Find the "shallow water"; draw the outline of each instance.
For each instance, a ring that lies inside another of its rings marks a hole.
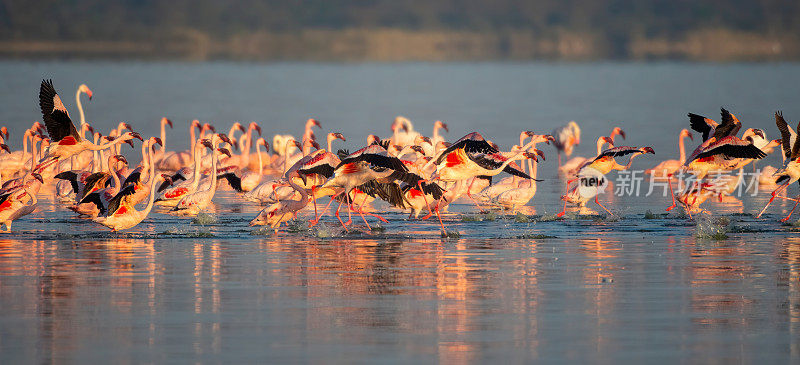
[[[480,216],[471,205],[454,205],[444,224],[461,236],[442,239],[435,221],[406,220],[406,214],[389,209],[381,229],[369,232],[357,216],[355,233],[344,234],[330,215],[319,229],[299,223],[278,233],[246,226],[259,209],[224,190],[203,219],[179,218],[157,212],[131,231],[117,234],[77,217],[43,191],[39,211],[14,223],[14,233],[0,235],[0,355],[3,363],[58,361],[83,362],[305,361],[310,362],[489,362],[493,361],[694,362],[797,362],[800,357],[800,247],[798,227],[777,222],[792,206],[779,200],[762,219],[752,217],[768,199],[768,192],[723,203],[710,200],[703,206],[713,214],[694,223],[678,213],[660,215],[669,202],[664,196],[605,196],[601,199],[616,214],[554,220],[563,186],[554,173],[554,150],[545,146],[538,193],[522,216],[500,212]],[[778,137],[770,114],[780,107],[791,121],[800,117],[791,86],[800,81],[800,65],[582,64],[319,65],[46,63],[1,63],[0,120],[10,120],[13,135],[39,116],[35,99],[38,79],[52,74],[60,90],[81,80],[94,89],[95,99],[85,104],[90,121],[108,127],[125,118],[149,135],[162,114],[181,124],[196,116],[224,126],[237,119],[265,121],[265,134],[300,131],[286,122],[317,116],[326,127],[344,132],[353,148],[367,133],[387,127],[394,114],[406,114],[427,131],[431,119],[450,121],[452,139],[476,128],[501,143],[510,144],[521,129],[548,132],[555,124],[574,118],[582,124],[584,142],[576,154],[591,154],[592,140],[618,120],[631,144],[655,146],[658,155],[640,158],[637,167],[651,167],[661,158],[674,157],[677,131],[687,126],[686,111],[717,117],[719,105],[729,106],[748,127],[764,127],[771,138]],[[171,131],[171,148],[185,148],[185,130]],[[765,164],[779,164],[774,155]],[[314,213],[300,213],[304,221]]]

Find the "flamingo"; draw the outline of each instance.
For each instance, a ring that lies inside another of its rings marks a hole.
[[[217,189],[218,181],[216,174],[219,157],[216,153],[212,153],[213,157],[211,171],[209,175],[210,183],[208,188],[199,190],[183,197],[172,210],[172,211],[182,215],[187,215],[194,216],[204,209],[210,204]],[[211,141],[212,149],[216,152],[221,153],[230,157],[230,151],[224,148],[218,148],[219,144],[223,142],[231,144],[230,140],[223,134],[214,134]]]
[[[126,158],[122,155],[111,155],[108,160],[106,175],[111,177],[113,183],[108,187],[102,187],[87,194],[74,205],[67,208],[81,215],[93,217],[97,216],[101,211],[105,209],[108,203],[119,191],[122,185],[118,174],[113,167],[117,162],[121,162],[127,164]]]
[[[696,178],[694,190],[699,191],[699,183],[712,171],[726,171],[738,168],[739,163],[746,163],[748,159],[761,159],[767,155],[748,141],[740,139],[736,135],[741,128],[741,122],[727,110],[721,107],[722,122],[718,123],[708,118],[693,113],[689,114],[691,128],[703,134],[704,141],[683,164],[682,168],[693,174]],[[674,203],[665,210],[669,211],[674,208],[676,204],[670,183],[670,192]]]
[[[425,182],[435,181],[436,179],[446,182],[454,182],[461,184],[472,178],[479,176],[495,176],[502,172],[506,172],[526,179],[530,179],[529,175],[509,166],[513,161],[525,158],[535,158],[535,154],[528,152],[528,148],[536,142],[530,142],[509,156],[503,155],[477,132],[468,134],[446,149],[435,158],[430,160],[421,170],[425,171],[428,165],[435,165],[436,169],[432,177]],[[439,215],[437,202],[436,211],[442,231],[445,232],[444,226]],[[466,193],[480,209],[480,205],[473,199],[468,187]]]
[[[38,201],[36,196],[43,182],[43,180],[40,174],[34,172],[29,174],[28,181],[19,187],[0,196],[0,223],[4,224],[6,228],[5,233],[11,232],[11,226],[14,220],[31,213],[35,210],[36,205]]]
[[[166,125],[171,129],[173,128],[173,122],[169,119],[163,116],[160,121],[160,135],[161,147],[158,151],[154,151],[154,160],[158,161],[162,159],[167,153],[166,148]]]
[[[667,160],[663,161],[651,169],[644,171],[654,177],[666,177],[671,178],[674,173],[686,162],[686,158],[684,138],[688,138],[693,141],[693,134],[687,129],[682,129],[678,136],[679,156],[679,160]]]
[[[615,127],[607,138],[603,137],[598,138],[597,145],[597,153],[593,158],[576,157],[572,158],[557,168],[560,175],[570,177],[574,176],[584,164],[590,161],[600,155],[603,146],[603,142],[608,143],[611,148],[615,145],[614,137],[618,135],[625,139],[625,133],[620,127]]]
[[[160,205],[171,205],[176,203],[182,199],[185,195],[195,191],[198,187],[201,179],[200,175],[202,170],[199,162],[203,147],[211,148],[210,140],[202,139],[193,144],[194,161],[198,161],[194,165],[192,169],[191,179],[186,179],[170,186],[166,184],[162,184],[157,191],[158,197],[154,202]]]
[[[39,163],[41,169],[50,164],[70,157],[85,150],[102,150],[130,140],[134,138],[142,140],[141,136],[134,132],[128,132],[110,142],[100,145],[92,143],[81,138],[70,118],[66,109],[54,88],[51,80],[43,80],[41,85],[39,99],[44,122],[52,143]]]
[[[420,136],[419,132],[415,131],[412,122],[404,116],[397,116],[394,121],[391,127],[394,136],[390,139],[391,143],[403,147],[407,145],[413,144],[416,137]]]
[[[257,201],[261,203],[274,203],[272,196],[276,194],[276,190],[285,185],[276,180],[269,180],[262,182],[251,190],[244,194],[244,198],[251,201]],[[289,139],[282,142],[284,149],[283,154],[287,154],[292,148],[296,148],[300,146],[299,142],[298,142],[293,139]],[[287,198],[294,195],[294,191],[290,191],[283,194],[278,194],[278,198]],[[289,171],[288,161],[284,158],[283,163],[283,167],[281,171]]]
[[[298,200],[287,199],[289,200],[282,200],[264,209],[249,223],[250,226],[259,225],[268,225],[277,231],[280,224],[296,217],[296,213],[308,205],[309,200],[309,196],[306,190],[302,187],[295,184],[293,177],[300,177],[296,170],[289,172],[286,183],[301,195]]]
[[[654,150],[650,147],[637,147],[621,146],[611,148],[604,151],[595,159],[584,165],[578,173],[578,176],[583,176],[591,172],[598,173],[604,176],[614,170],[627,170],[632,164],[635,157],[648,153],[655,154]],[[562,217],[566,212],[567,203],[572,203],[577,204],[583,211],[586,203],[592,198],[583,196],[580,192],[578,185],[561,197],[564,202],[564,207],[562,211],[555,216]],[[615,157],[623,156],[631,154],[627,164],[623,166],[616,162]],[[595,202],[609,214],[614,215],[599,202],[599,194],[594,194]]]
[[[555,138],[554,145],[558,152],[558,157],[559,167],[561,166],[562,162],[561,154],[564,153],[568,158],[572,154],[574,146],[580,144],[580,137],[581,131],[579,126],[575,121],[571,121],[563,126],[554,129],[551,135]]]
[[[155,176],[155,164],[152,157],[152,149],[148,148],[148,154],[150,170],[149,175],[151,176],[150,183],[150,192],[149,201],[144,210],[140,211],[135,208],[136,203],[131,200],[131,196],[135,193],[135,188],[132,184],[124,188],[111,199],[108,204],[104,214],[93,218],[93,221],[109,228],[113,231],[117,231],[129,229],[134,227],[143,221],[149,214],[153,208],[156,193],[155,186],[157,180]]]
[[[153,149],[154,161],[156,153],[154,149],[156,144],[161,144],[162,142],[159,137],[152,137],[142,144],[141,155],[142,153],[142,160],[140,165],[130,174],[126,178],[122,183],[122,189],[132,184],[134,187],[134,192],[132,197],[130,198],[134,205],[135,205],[143,201],[150,195],[149,186],[149,180],[156,177],[149,175],[150,169],[150,164],[154,163],[150,159],[148,153],[148,149]]]
[[[186,166],[193,164],[194,160],[195,143],[197,142],[195,131],[195,129],[201,129],[202,127],[200,123],[196,118],[190,122],[189,129],[189,150],[180,152],[174,151],[165,152],[165,153],[161,158],[156,160],[155,166],[158,171],[176,171]]]
[[[269,151],[269,145],[264,138],[258,138],[256,142],[256,147],[257,157],[259,164],[258,172],[246,171],[243,170],[243,174],[240,179],[240,185],[242,191],[246,192],[250,191],[259,185],[263,177],[263,171],[262,156],[260,146],[264,146],[266,151]]]
[[[78,88],[75,95],[76,104],[79,111],[80,123],[82,129],[80,134],[81,138],[85,138],[85,132],[83,128],[87,123],[86,122],[85,116],[80,96],[83,93],[85,93],[91,102],[93,94],[87,85],[81,84]]]
[[[760,218],[775,198],[780,197],[778,193],[785,189],[791,184],[800,180],[800,142],[798,142],[798,133],[800,133],[800,123],[794,131],[783,118],[782,112],[778,111],[775,115],[776,124],[781,133],[782,139],[782,150],[785,161],[784,166],[773,174],[779,178],[775,181],[780,184],[771,194],[771,198],[765,206],[755,218]],[[793,208],[787,216],[780,221],[785,222],[790,218],[797,206],[797,202],[800,201],[800,197],[798,197]]]

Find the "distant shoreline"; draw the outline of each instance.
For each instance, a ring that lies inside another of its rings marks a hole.
[[[340,30],[312,29],[295,32],[260,32],[234,35],[225,39],[217,39],[199,31],[187,30],[174,33],[157,40],[123,41],[84,40],[74,41],[30,40],[0,40],[0,59],[101,59],[112,60],[127,59],[197,61],[219,60],[242,61],[335,61],[346,62],[531,61],[595,61],[610,60],[655,61],[663,60],[727,62],[746,61],[800,61],[800,37],[792,35],[767,35],[722,29],[705,29],[691,32],[681,39],[674,39],[637,37],[611,42],[591,32],[560,31],[538,34],[528,31],[483,32],[465,31],[418,31],[386,28],[370,29],[354,28]]]

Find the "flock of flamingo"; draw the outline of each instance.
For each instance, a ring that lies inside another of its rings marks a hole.
[[[207,209],[221,184],[228,184],[246,200],[266,206],[249,225],[267,225],[277,230],[281,224],[297,218],[298,211],[314,209],[313,226],[335,204],[335,216],[346,232],[352,224],[354,211],[370,229],[367,216],[387,222],[369,206],[376,198],[411,214],[409,219],[427,219],[436,214],[442,233],[446,232],[440,213],[463,195],[483,211],[482,204],[514,210],[529,203],[537,192],[537,165],[546,156],[536,145],[552,143],[558,152],[559,173],[566,181],[564,208],[557,216],[563,216],[571,204],[583,213],[590,199],[610,214],[614,214],[599,202],[599,195],[583,194],[576,182],[588,172],[604,174],[629,169],[635,157],[655,153],[651,147],[616,146],[615,137],[625,138],[625,132],[615,127],[608,136],[598,137],[596,157],[574,157],[562,162],[562,154],[569,158],[581,139],[580,127],[574,121],[554,130],[551,135],[522,131],[518,143],[507,152],[475,131],[450,144],[439,132],[448,130],[446,123],[435,122],[431,138],[419,134],[407,118],[397,117],[391,127],[391,138],[367,137],[366,146],[354,152],[344,150],[332,151],[332,141],[346,139],[341,133],[327,133],[325,149],[318,144],[314,128],[320,128],[320,122],[310,118],[299,141],[290,135],[274,135],[271,144],[261,136],[261,128],[255,121],[246,126],[235,122],[226,133],[219,133],[213,125],[192,121],[189,126],[190,148],[184,152],[166,150],[166,126],[173,127],[172,120],[161,118],[161,136],[144,139],[123,122],[104,136],[86,122],[80,95],[93,96],[87,85],[80,85],[75,96],[81,120],[77,128],[50,80],[42,80],[39,96],[43,124],[36,121],[22,136],[22,150],[12,151],[6,143],[9,137],[7,127],[0,129],[0,148],[7,153],[0,155],[0,221],[10,233],[12,221],[34,212],[42,186],[52,189],[58,199],[79,215],[115,231],[130,229],[143,221],[157,204],[175,215],[195,216]],[[796,129],[792,129],[777,111],[774,118],[783,139],[768,141],[763,130],[748,128],[741,137],[736,137],[742,126],[738,118],[723,108],[720,122],[695,114],[688,114],[691,129],[702,134],[702,142],[687,158],[683,138],[694,139],[689,129],[683,129],[678,136],[680,160],[666,160],[647,171],[655,179],[668,179],[673,204],[666,211],[680,205],[690,214],[701,211],[700,205],[710,197],[723,198],[733,192],[741,181],[743,168],[781,146],[785,163],[782,168],[764,167],[758,181],[764,186],[777,186],[759,218],[776,197],[795,201],[795,206],[783,221],[788,220],[800,200],[779,195],[790,184],[800,179],[800,147]],[[124,142],[133,146],[135,140],[141,141],[142,163],[131,167],[119,149]],[[690,173],[697,179],[676,194],[672,188],[674,174]],[[340,215],[343,204],[349,213],[346,223]],[[502,173],[511,175],[493,183],[491,178]],[[629,156],[625,165],[618,163],[616,157]],[[317,199],[329,197],[324,207],[317,204]],[[710,177],[713,171],[735,172]],[[146,201],[144,209],[135,208]]]

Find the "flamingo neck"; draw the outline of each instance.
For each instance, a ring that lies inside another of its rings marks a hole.
[[[115,165],[112,161],[113,157],[109,157],[108,163],[107,164],[108,172],[112,177],[114,184],[114,186],[118,188],[120,186],[120,182],[119,177],[117,173],[117,171],[115,171],[114,165]]]
[[[600,156],[602,152],[602,148],[606,143],[606,141],[604,139],[600,138],[597,142],[597,155],[595,156]]]
[[[679,138],[679,162],[680,164],[684,164],[686,160],[686,157],[684,143],[684,138],[682,134]]]
[[[284,153],[283,170],[284,175],[288,168],[288,165],[289,151],[291,147],[291,144],[287,142],[284,149]]]
[[[242,155],[244,160],[244,164],[242,164],[246,167],[249,166],[250,158],[250,150],[252,146],[252,129],[249,129],[247,135],[244,145],[244,150],[242,151]]]
[[[327,144],[328,152],[332,152],[332,143],[333,139],[334,139],[332,135],[328,135],[327,140]]]
[[[161,139],[162,145],[160,149],[160,153],[163,155],[166,151],[166,134],[165,126],[166,122],[162,122],[161,125],[160,135]]]
[[[195,160],[193,174],[192,186],[192,190],[196,189],[199,183],[201,171],[201,163],[200,156],[202,144],[196,143],[194,148],[193,159]]]
[[[84,130],[83,129],[85,123],[85,116],[80,97],[81,92],[80,87],[76,92],[76,103],[79,111],[81,130],[81,138],[85,138]]]
[[[23,162],[25,157],[25,156],[28,152],[28,140],[30,137],[32,141],[33,136],[32,133],[30,133],[26,132],[23,136],[23,152],[21,158]],[[31,151],[31,155],[33,155],[33,151]]]
[[[217,143],[214,143],[212,153],[212,165],[210,175],[211,180],[211,184],[209,188],[210,193],[213,194],[217,187],[217,164],[219,159],[217,149]]]
[[[259,177],[263,175],[263,161],[262,154],[260,149],[260,145],[257,140],[256,147],[256,149],[259,167],[258,170]]]
[[[197,159],[194,152],[196,148],[196,141],[197,141],[196,137],[194,124],[193,123],[190,127],[190,149],[192,152],[192,159],[191,163],[194,163]]]
[[[153,162],[152,149],[148,147],[148,164],[150,168],[149,173],[151,177],[150,180],[150,194],[149,200],[147,205],[143,211],[139,212],[140,216],[147,216],[153,208],[156,192],[155,184],[156,184],[155,170],[155,166]]]

